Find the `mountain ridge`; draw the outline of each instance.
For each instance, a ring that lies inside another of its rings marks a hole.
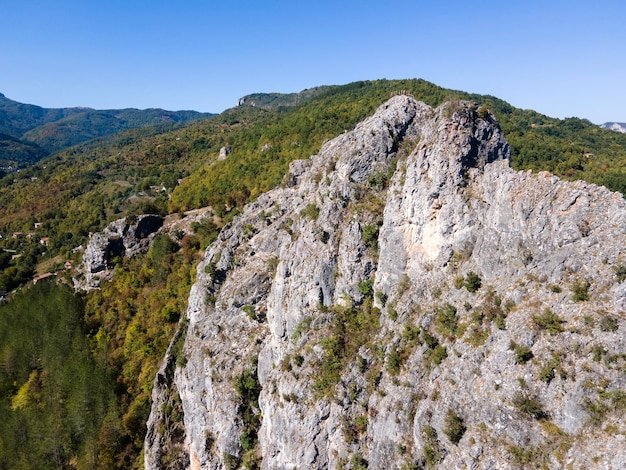
[[[115,110],[98,110],[86,107],[56,108],[45,108],[35,105],[21,103],[8,99],[3,93],[0,97],[0,132],[19,140],[23,145],[36,145],[45,151],[45,155],[40,156],[39,159],[68,147],[100,137],[110,135],[125,129],[163,124],[173,124],[206,118],[214,114],[191,111],[168,111],[156,108],[142,110],[131,108]],[[34,159],[23,155],[17,151],[11,152],[7,151],[0,155],[0,166],[32,164]]]

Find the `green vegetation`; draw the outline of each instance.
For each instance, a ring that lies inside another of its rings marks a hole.
[[[469,271],[465,277],[464,286],[468,291],[473,293],[477,291],[482,285],[482,281],[480,276],[472,271]]]
[[[299,339],[302,335],[305,332],[309,329],[312,322],[312,317],[307,317],[301,321],[296,327],[293,334],[293,340],[295,341]]]
[[[460,288],[465,287],[469,292],[474,293],[479,290],[482,285],[482,280],[480,276],[472,271],[469,271],[464,278],[463,276],[456,277],[454,284],[457,289],[462,289]]]
[[[446,304],[438,308],[437,307],[435,319],[437,328],[440,333],[446,335],[455,336],[457,332],[458,324],[457,308],[447,302]]]
[[[570,288],[572,292],[572,298],[575,302],[588,301],[590,297],[589,294],[590,283],[585,280],[577,280]]]
[[[626,410],[626,391],[620,388],[613,388],[613,390],[607,390],[608,382],[597,384],[590,381],[582,385],[589,389],[589,393],[584,399],[582,404],[584,409],[589,416],[591,424],[596,425],[602,425],[603,422],[612,415],[622,416]],[[595,394],[597,394],[597,398],[593,398]]]
[[[315,221],[317,220],[319,216],[320,210],[318,206],[314,204],[309,204],[306,208],[302,210],[300,214],[305,217],[309,218],[310,220]]]
[[[17,294],[10,303],[0,306],[0,406],[2,417],[0,421],[0,467],[9,469],[111,468],[114,462],[112,453],[125,444],[119,407],[115,399],[113,378],[108,373],[101,357],[93,353],[82,320],[82,300],[74,295],[70,288],[42,281]],[[130,462],[122,461],[119,468],[125,467]]]
[[[611,315],[604,315],[600,321],[599,327],[601,331],[608,332],[614,332],[618,330],[619,326],[618,321],[616,317]]]
[[[538,315],[533,315],[532,319],[535,325],[541,329],[546,331],[550,334],[556,334],[564,331],[562,324],[565,322],[562,319],[548,308],[546,308],[542,314]]]
[[[401,366],[402,362],[402,359],[398,350],[396,347],[392,347],[387,357],[387,370],[390,375],[397,375],[400,371]]]
[[[376,224],[369,224],[362,227],[362,236],[364,244],[371,250],[376,253],[378,249],[378,244],[379,226]]]
[[[339,381],[340,375],[348,363],[356,359],[360,347],[370,343],[380,325],[380,310],[373,305],[372,294],[368,294],[360,306],[348,308],[339,306],[333,307],[332,312],[333,313],[330,328],[321,341],[323,355],[319,365],[319,372],[316,377],[314,387],[319,394],[332,394],[334,390],[334,385]]]
[[[544,382],[549,383],[555,378],[558,373],[561,379],[565,379],[566,375],[563,366],[563,362],[564,358],[562,354],[557,353],[553,353],[552,357],[543,365],[540,371],[539,375],[539,379]]]
[[[534,357],[531,349],[527,346],[519,345],[513,341],[511,341],[509,348],[514,351],[515,359],[515,364],[521,364],[525,363]]]
[[[562,292],[562,288],[559,286],[555,284],[551,284],[549,287],[549,290],[554,293],[558,293]]]
[[[439,441],[437,432],[434,427],[427,425],[422,428],[422,435],[424,442],[423,450],[425,465],[426,463],[427,468],[435,468],[444,456],[444,450]]]
[[[514,308],[515,304],[511,301],[507,301],[503,307],[502,300],[500,296],[496,294],[494,290],[490,289],[487,293],[485,300],[483,304],[473,309],[471,317],[472,323],[468,329],[467,341],[474,346],[482,345],[487,340],[491,333],[491,327],[492,323],[499,329],[505,329],[506,325],[505,321],[508,313]],[[467,304],[466,308],[471,309],[471,305]]]
[[[241,403],[239,410],[243,426],[242,434],[240,436],[240,444],[244,454],[253,454],[258,440],[257,433],[260,426],[260,417],[257,410],[259,406],[258,399],[261,389],[256,372],[256,358],[255,362],[251,368],[245,370],[238,376],[234,380],[233,384]],[[246,459],[250,459],[249,455]]]
[[[620,264],[613,267],[614,271],[616,275],[617,282],[620,283],[626,280],[626,265],[622,264]]]
[[[189,111],[181,111],[175,112],[158,109],[150,109],[96,110],[85,108],[44,109],[37,106],[19,103],[2,96],[0,98],[0,113],[3,117],[0,127],[0,133],[7,134],[8,139],[19,142],[17,138],[22,139],[22,146],[32,148],[23,155],[5,154],[0,153],[0,166],[10,162],[23,167],[62,149],[99,137],[110,135],[125,129],[152,126],[156,126],[154,132],[162,133],[173,128],[175,124],[209,117],[212,114]]]
[[[449,409],[446,415],[445,422],[444,432],[453,444],[458,444],[467,429],[462,418],[455,414],[453,410]]]
[[[484,119],[490,119],[486,109],[495,114],[512,146],[512,167],[519,169],[551,170],[566,178],[582,178],[620,190],[626,189],[626,136],[601,129],[585,121],[574,119],[556,120],[525,110],[519,110],[491,96],[471,95],[438,87],[422,80],[378,80],[333,87],[321,87],[298,96],[253,97],[254,102],[268,102],[266,109],[244,105],[169,132],[166,128],[142,127],[100,138],[59,153],[17,174],[8,175],[0,183],[0,233],[6,236],[14,231],[31,232],[34,222],[42,222],[41,235],[50,238],[44,261],[59,256],[67,258],[70,248],[83,244],[89,232],[100,230],[109,221],[127,214],[151,212],[170,213],[211,205],[218,216],[232,215],[245,203],[281,182],[290,161],[316,153],[324,140],[337,135],[369,115],[394,92],[401,89],[430,105],[438,105],[446,99],[472,99],[481,105],[477,112]],[[368,184],[375,189],[384,188],[394,164],[388,173],[373,174]],[[70,110],[70,114],[49,115],[40,123],[30,123],[21,131],[78,113]],[[228,145],[232,151],[226,160],[217,161],[218,149]],[[468,290],[480,288],[479,278],[471,276],[468,281]],[[12,288],[28,278],[23,271],[10,282]],[[132,125],[144,124],[141,119]],[[593,158],[583,156],[593,152]],[[166,192],[155,190],[166,187]]]
[[[545,468],[549,467],[550,463],[555,461],[562,465],[565,465],[566,458],[573,442],[574,438],[560,429],[557,425],[550,421],[543,419],[539,423],[543,431],[541,444],[534,446],[523,446],[511,445],[508,449],[512,462],[521,468]]]
[[[543,408],[543,405],[539,398],[535,395],[527,392],[517,392],[512,399],[512,403],[520,415],[521,415],[527,418],[542,419],[546,417],[546,414]]]
[[[194,248],[182,249],[163,234],[156,239],[147,256],[121,260],[111,281],[102,284],[101,289],[90,292],[87,296],[84,316],[93,348],[106,364],[107,369],[117,384],[115,388],[119,405],[121,420],[118,424],[126,441],[125,447],[115,450],[128,461],[119,467],[113,466],[109,468],[133,468],[142,466],[140,455],[145,431],[145,425],[150,409],[151,393],[154,377],[169,343],[177,329],[179,320],[186,307],[186,301],[192,284],[197,252]],[[176,362],[184,366],[184,357],[180,354]],[[182,348],[184,337],[176,343]]]
[[[34,143],[24,141],[8,135],[0,133],[0,166],[6,168],[11,167],[16,168],[31,165],[48,156],[48,152]],[[4,177],[4,172],[0,170],[0,177]]]

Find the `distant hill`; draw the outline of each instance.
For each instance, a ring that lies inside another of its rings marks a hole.
[[[238,100],[238,106],[246,105],[256,107],[267,110],[272,110],[284,108],[288,108],[300,105],[336,87],[337,86],[318,86],[295,93],[257,93],[244,96]]]
[[[0,166],[18,165],[27,166],[51,154],[77,144],[132,128],[159,125],[168,125],[206,118],[213,114],[193,111],[170,111],[159,109],[140,110],[131,108],[118,110],[98,110],[80,107],[70,108],[49,109],[34,105],[20,103],[9,99],[0,92],[0,133],[2,137],[0,144]]]
[[[610,130],[623,133],[626,133],[626,123],[612,122],[607,122],[603,124],[599,127]]]
[[[1,166],[10,167],[17,167],[20,163],[30,165],[40,160],[48,155],[48,152],[36,144],[18,139],[9,135],[0,133],[0,158]]]
[[[39,126],[62,119],[66,117],[86,111],[88,108],[71,108],[49,109],[34,105],[20,103],[9,99],[0,92],[0,132],[6,134],[17,137],[21,137],[26,132]]]

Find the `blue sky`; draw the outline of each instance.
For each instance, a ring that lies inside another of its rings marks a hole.
[[[238,97],[255,92],[293,92],[316,86],[382,78],[423,78],[443,87],[497,96],[520,108],[530,108],[555,117],[582,117],[595,122],[626,121],[626,1],[476,1],[320,0],[316,2],[288,1],[108,0],[6,1],[0,10],[0,91],[13,100],[49,107],[87,106],[95,108],[153,107],[219,112],[236,104]]]

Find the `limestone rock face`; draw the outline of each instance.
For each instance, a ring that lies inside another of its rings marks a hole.
[[[224,146],[220,148],[219,157],[218,155],[218,160],[225,160],[231,152],[231,147],[229,146]]]
[[[112,259],[118,256],[125,256],[130,257],[149,248],[149,244],[154,234],[163,226],[163,218],[155,215],[143,215],[139,216],[123,218],[111,223],[101,232],[95,233],[91,236],[83,255],[83,260],[78,272],[82,275],[74,279],[75,287],[86,290],[90,290],[98,288],[102,279],[110,279],[112,272]]]
[[[626,123],[612,122],[607,122],[599,126],[605,129],[608,129],[613,131],[622,133],[626,133]]]
[[[582,182],[566,183],[547,173],[516,172],[508,167],[509,147],[493,117],[467,102],[448,102],[435,110],[406,96],[395,96],[379,108],[373,116],[323,146],[317,156],[292,163],[282,186],[263,195],[225,228],[200,263],[181,331],[182,348],[171,348],[156,381],[145,449],[146,469],[165,468],[159,449],[177,447],[182,468],[209,469],[259,466],[268,469],[323,468],[415,468],[420,467],[497,469],[525,466],[626,468],[623,413],[626,408],[626,318],[626,264],[626,205],[622,195]],[[180,402],[183,430],[172,437],[164,430],[163,403]]]

